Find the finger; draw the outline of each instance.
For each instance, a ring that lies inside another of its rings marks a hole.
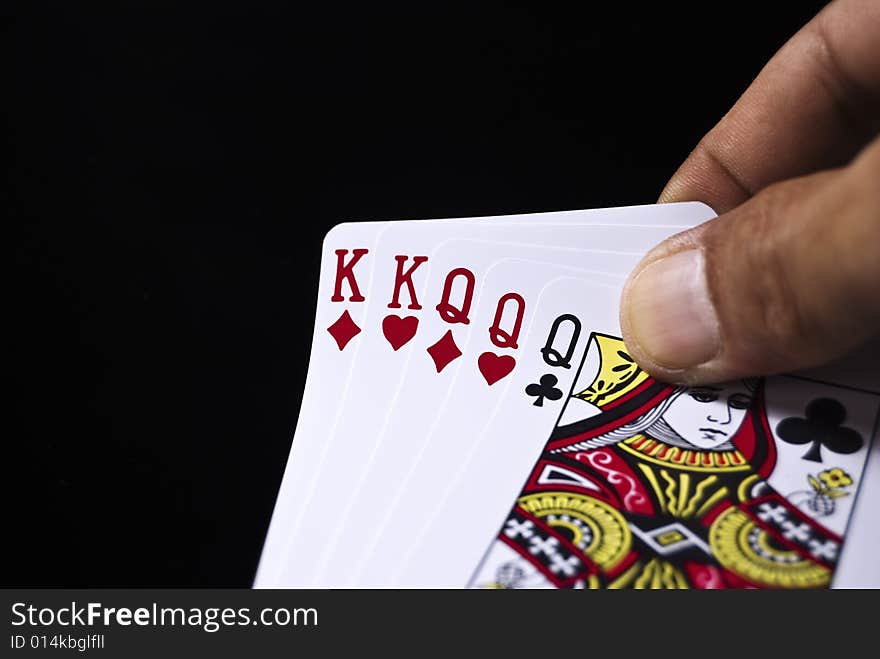
[[[844,164],[877,133],[880,126],[880,21],[880,3],[875,0],[838,0],[829,5],[785,44],[768,63],[726,116],[706,135],[670,180],[660,197],[661,202],[697,200],[707,203],[720,213],[731,209],[771,183]]]
[[[621,299],[621,324],[626,345],[640,365],[661,380],[688,383],[718,382],[754,375],[763,375],[817,365],[842,355],[880,330],[880,144],[878,137],[851,166],[773,185],[736,209],[694,229],[673,237],[650,252],[630,276]]]

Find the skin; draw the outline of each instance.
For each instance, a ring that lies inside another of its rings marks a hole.
[[[651,251],[630,276],[621,301],[621,325],[628,350],[644,369],[661,380],[687,384],[721,382],[825,364],[880,334],[880,35],[880,3],[875,0],[835,0],[785,44],[721,121],[704,137],[668,183],[659,201],[701,200],[714,208],[720,217],[671,238]],[[715,329],[716,345],[695,363],[683,363],[674,350],[646,341],[651,321],[632,317],[633,282],[643,273],[642,284],[650,286],[652,273],[645,267],[687,250],[699,250],[704,263],[706,294],[699,297]]]

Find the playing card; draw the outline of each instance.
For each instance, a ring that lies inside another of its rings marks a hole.
[[[304,492],[309,491],[327,434],[328,418],[332,418],[338,407],[337,393],[348,380],[351,358],[363,325],[363,317],[368,299],[374,259],[370,256],[377,238],[392,222],[371,222],[339,225],[325,239],[322,254],[317,307],[309,368],[291,454],[295,459],[289,459],[263,550],[254,586],[278,584],[278,576],[286,562],[286,548],[302,514]],[[605,222],[620,222],[636,216],[640,222],[667,225],[692,226],[713,216],[713,211],[702,203],[689,203],[633,207],[595,211],[556,212],[459,220],[437,220],[430,223],[484,223],[498,225],[536,222],[591,224]]]
[[[355,584],[353,576],[370,556],[367,550],[352,559],[349,539],[357,538],[364,549],[372,545],[388,510],[405,484],[400,477],[410,470],[447,406],[448,388],[456,381],[458,368],[470,369],[478,387],[477,395],[497,396],[498,386],[490,391],[478,362],[481,353],[467,357],[472,332],[485,338],[498,302],[512,291],[525,301],[536,297],[545,282],[557,269],[553,266],[590,267],[593,271],[584,273],[595,280],[618,284],[642,255],[539,247],[533,245],[465,240],[452,240],[442,245],[431,257],[434,267],[425,288],[430,300],[438,300],[433,321],[437,327],[414,339],[415,345],[398,387],[398,392],[379,431],[372,455],[358,482],[351,488],[348,507],[341,513],[329,546],[316,577],[316,583],[331,583],[341,587]],[[485,305],[482,323],[469,317],[467,324],[441,322],[449,296],[462,309]],[[461,277],[461,264],[487,273],[479,288],[465,289],[453,294],[455,278]],[[473,405],[456,411],[473,426],[482,422],[481,414],[490,414],[489,405]],[[533,272],[524,258],[542,259],[546,267]],[[518,256],[520,261],[489,270],[492,264]],[[457,391],[457,400],[469,400],[470,393]],[[438,471],[428,475],[429,479],[444,472]]]
[[[583,246],[599,250],[611,246],[630,245],[633,250],[644,251],[664,238],[678,231],[679,227],[577,225],[510,225],[447,223],[400,222],[386,228],[375,246],[374,262],[386,267],[374,266],[371,288],[372,303],[365,310],[363,334],[353,355],[347,383],[337,395],[343,398],[329,424],[330,438],[315,465],[315,470],[332,469],[332,473],[322,482],[314,475],[305,495],[299,499],[304,512],[294,524],[286,567],[279,578],[283,584],[317,585],[315,569],[326,552],[334,530],[326,522],[325,509],[344,512],[349,502],[348,489],[336,487],[332,483],[356,483],[374,448],[389,408],[396,396],[401,375],[412,349],[412,340],[426,321],[424,286],[433,266],[429,255],[445,240],[455,237],[487,238],[502,234],[505,239],[525,242]],[[321,502],[319,507],[310,505],[312,500]]]
[[[878,345],[842,362],[804,373],[702,387],[675,387],[654,381],[627,356],[616,322],[620,281],[645,250],[679,227],[529,225],[521,216],[512,224],[494,224],[488,219],[347,225],[359,231],[339,236],[367,247],[325,245],[319,300],[314,339],[332,339],[336,352],[313,351],[309,380],[321,388],[301,414],[294,451],[279,497],[256,586],[386,586],[506,588],[827,587],[880,586],[880,574],[871,549],[880,537],[880,525],[870,499],[880,494]],[[616,240],[606,250],[590,229]],[[591,250],[572,249],[588,240]]]
[[[255,581],[255,587],[271,586],[277,583],[277,576],[283,569],[291,522],[299,514],[297,502],[300,497],[301,485],[311,477],[322,447],[322,438],[326,436],[326,420],[334,411],[332,392],[338,389],[345,382],[349,370],[351,341],[360,334],[371,282],[372,268],[367,255],[373,250],[375,240],[385,225],[377,223],[352,223],[337,227],[333,233],[333,239],[324,241],[320,269],[318,299],[310,358],[291,454],[297,459],[289,459],[265,541]]]
[[[480,382],[463,370],[455,387],[467,388],[468,397],[492,408],[484,422],[472,427],[450,408],[467,404],[461,399],[450,401],[442,423],[422,460],[414,466],[411,481],[382,531],[374,555],[364,573],[364,586],[383,578],[385,586],[464,587],[545,443],[569,395],[585,350],[594,332],[615,332],[619,286],[601,285],[593,281],[565,276],[570,270],[549,264],[534,263],[529,266],[532,273],[547,273],[537,303],[531,332],[520,348],[518,369],[506,380],[495,401],[480,393]],[[499,269],[523,269],[523,264],[511,262],[498,265]],[[395,553],[394,561],[386,561],[387,552]],[[456,452],[445,448],[451,442]]]
[[[679,588],[817,588],[832,585],[849,532],[852,504],[859,492],[870,444],[877,432],[880,392],[833,381],[781,376],[700,387],[669,386],[651,379],[626,356],[618,335],[597,335],[559,420],[469,581],[472,587]],[[860,573],[859,583],[870,582],[874,559],[856,565],[849,557],[848,574]],[[861,371],[877,373],[876,357]],[[422,580],[409,564],[411,584]],[[429,533],[444,526],[436,518]],[[876,529],[876,517],[862,522]],[[442,515],[453,509],[447,500]]]
[[[846,531],[846,539],[832,583],[833,588],[880,588],[880,562],[876,561],[874,548],[880,543],[880,519],[875,502],[880,500],[880,438],[880,416],[879,414],[873,431],[866,464],[861,476],[857,495],[852,496],[852,509]],[[798,373],[801,377],[818,382],[824,382],[880,395],[880,339],[868,343],[840,360]]]

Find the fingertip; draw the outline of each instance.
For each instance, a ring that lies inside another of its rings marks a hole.
[[[635,274],[627,286],[624,311],[626,327],[631,340],[649,361],[671,371],[689,369],[714,359],[720,350],[720,339],[718,319],[708,291],[705,272],[705,263],[702,248],[689,248],[647,263]]]

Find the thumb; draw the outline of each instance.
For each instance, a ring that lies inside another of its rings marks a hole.
[[[643,368],[661,380],[691,384],[713,382],[815,366],[846,353],[880,331],[880,184],[880,141],[879,137],[849,167],[774,184],[733,210],[705,224],[672,237],[651,251],[631,274],[621,298],[621,327],[628,350]]]

